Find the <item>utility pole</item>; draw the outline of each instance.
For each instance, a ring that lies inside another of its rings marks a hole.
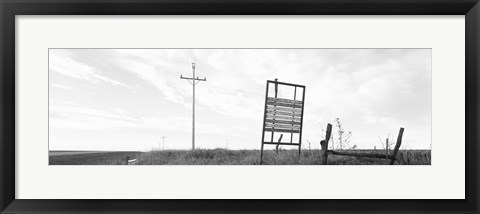
[[[163,136],[162,137],[162,141],[163,139],[162,144],[162,150],[164,150],[164,146],[165,138],[167,137]]]
[[[195,86],[198,82],[202,81],[206,81],[206,78],[200,79],[198,77],[195,77],[195,63],[192,63],[193,76],[191,78],[189,77],[183,77],[181,74],[180,78],[188,80],[191,84],[193,89],[192,111],[192,150],[195,150]]]

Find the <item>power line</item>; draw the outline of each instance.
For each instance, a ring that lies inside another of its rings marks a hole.
[[[197,75],[197,77],[195,77],[195,63],[192,63],[193,76],[191,77],[183,77],[181,74],[180,78],[188,80],[192,86],[193,90],[192,110],[192,150],[196,149],[195,148],[195,86],[198,82],[202,81],[206,81],[206,80],[205,76],[203,79],[199,79]]]

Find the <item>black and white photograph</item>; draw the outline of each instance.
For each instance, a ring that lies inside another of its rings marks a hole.
[[[432,139],[432,49],[397,49],[393,48],[337,49],[166,49],[97,48],[64,49],[48,49],[48,143],[49,165],[431,165]]]

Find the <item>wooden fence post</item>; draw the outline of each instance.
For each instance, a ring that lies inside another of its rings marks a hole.
[[[388,161],[389,151],[389,145],[388,138],[386,138],[386,158]]]
[[[332,125],[329,123],[328,123],[326,132],[326,136],[325,139],[320,142],[321,147],[320,160],[322,165],[327,165],[328,153],[328,144],[331,134]]]
[[[260,161],[260,165],[264,164],[263,163],[263,154],[264,144],[262,141],[261,148]]]
[[[125,165],[128,165],[129,156],[126,156],[125,161]]]
[[[276,154],[280,153],[279,152],[279,145],[281,144],[277,144],[276,147]],[[282,133],[279,138],[278,143],[282,143],[281,142],[283,135]]]
[[[400,128],[396,144],[393,152],[391,162],[390,160],[390,165],[393,165],[395,161],[397,154],[401,144],[404,131],[404,128]]]

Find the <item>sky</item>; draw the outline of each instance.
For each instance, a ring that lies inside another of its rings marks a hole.
[[[333,145],[338,144],[338,130],[336,118],[340,120],[345,134],[351,132],[347,148],[355,147],[361,149],[383,149],[386,137],[395,142],[400,126],[405,128],[401,149],[431,149],[431,106],[432,92],[431,49],[49,49],[49,150],[148,151],[154,149],[190,149],[192,145],[192,85],[179,76],[192,77],[192,62],[196,62],[196,76],[208,79],[196,84],[196,148],[260,149],[262,133],[266,81],[278,78],[278,81],[306,85],[304,107],[302,148],[318,149],[328,122],[333,124]],[[297,149],[293,146],[283,146],[284,149]],[[166,137],[163,144],[162,137]]]

